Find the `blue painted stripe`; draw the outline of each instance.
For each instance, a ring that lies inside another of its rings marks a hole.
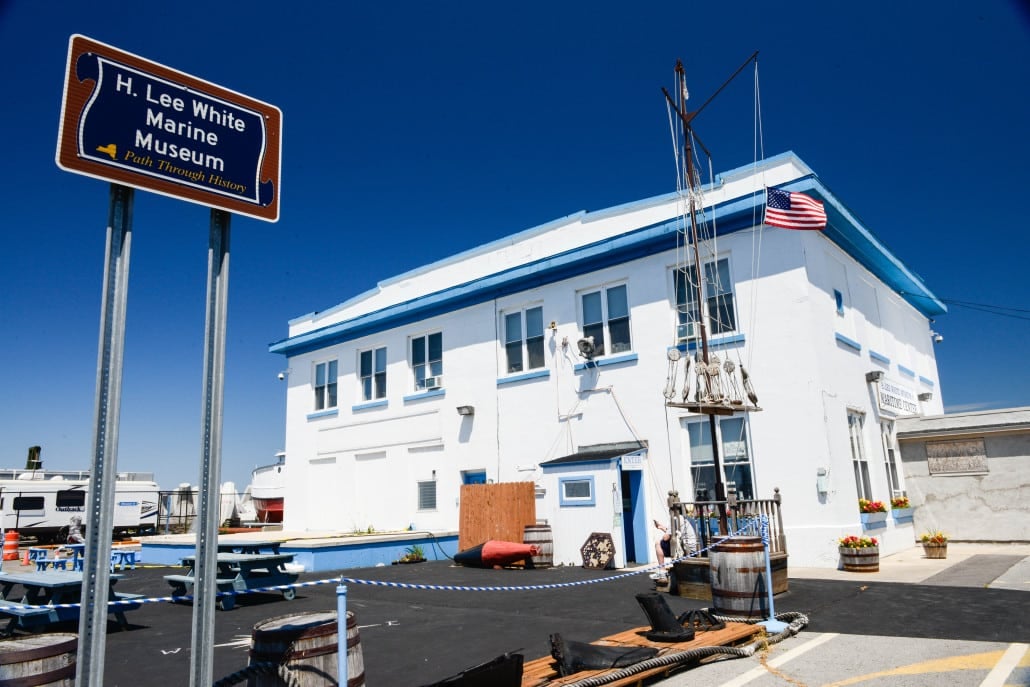
[[[857,351],[861,351],[861,344],[838,332],[839,333],[835,333],[835,339],[839,342]]]
[[[356,412],[374,408],[387,407],[388,403],[388,400],[384,399],[355,405],[351,407],[352,412]]]
[[[743,344],[746,339],[742,332],[737,334],[714,336],[708,340],[710,348],[739,344]],[[690,341],[685,344],[679,344],[675,347],[682,352],[693,351],[698,350],[700,345],[698,341]]]
[[[871,359],[889,366],[890,364],[890,359],[887,357],[871,349],[870,348],[868,352]]]
[[[309,420],[317,419],[327,417],[333,417],[338,416],[338,408],[314,412],[307,415],[306,418]]]
[[[405,396],[404,395],[403,400],[405,403],[427,399],[435,397],[442,397],[446,394],[444,389],[436,389]]]
[[[544,369],[542,370],[534,371],[505,377],[497,378],[496,382],[498,387],[499,386],[533,379],[548,378],[550,374],[549,370]]]
[[[912,370],[899,364],[898,367],[899,372],[904,375],[911,378],[915,378],[915,372]]]
[[[923,376],[919,376],[919,379],[922,383],[931,387],[935,386],[933,381]]]
[[[498,297],[550,284],[676,248],[681,218],[673,218],[461,284],[273,343],[269,347],[270,352],[294,356],[490,301]],[[918,311],[929,317],[947,312],[946,306],[845,208],[813,174],[780,186],[785,190],[805,191],[823,200],[830,222],[824,233],[857,261],[901,295]],[[751,228],[753,215],[764,206],[764,192],[758,191],[721,203],[706,213],[717,221],[721,235]],[[617,210],[613,209],[578,215],[580,221],[587,222]],[[469,250],[461,256],[477,255],[481,249]],[[791,152],[786,157],[797,159]]]
[[[574,370],[578,372],[583,370],[631,362],[636,362],[639,354],[633,353],[616,356],[606,357],[588,361],[583,363],[579,363],[574,366]]]

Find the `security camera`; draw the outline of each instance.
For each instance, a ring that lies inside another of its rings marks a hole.
[[[944,339],[944,337],[940,334],[935,334],[933,338],[934,343],[941,343]]]
[[[286,375],[285,374],[284,372],[279,372],[277,376],[277,377],[280,381],[284,380]]]

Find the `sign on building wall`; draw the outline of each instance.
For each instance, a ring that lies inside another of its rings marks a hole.
[[[938,442],[927,442],[926,446],[929,474],[955,474],[988,473],[988,465],[984,442],[982,439],[942,441]]]
[[[898,415],[913,415],[919,412],[918,400],[914,391],[903,384],[884,378],[878,382],[877,389],[878,406],[882,410]]]
[[[80,35],[73,35],[70,40],[56,160],[62,169],[273,222],[279,218],[282,113],[278,108]]]

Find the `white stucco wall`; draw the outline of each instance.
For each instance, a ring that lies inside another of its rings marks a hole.
[[[284,527],[297,530],[448,529],[457,526],[462,470],[485,470],[489,481],[533,481],[546,490],[536,514],[554,527],[556,561],[575,563],[585,533],[620,529],[618,468],[594,470],[599,502],[592,508],[562,508],[557,505],[557,473],[544,475],[540,463],[574,453],[582,446],[641,440],[649,443],[644,478],[646,521],[667,520],[665,497],[671,488],[690,501],[690,449],[684,422],[693,417],[681,409],[666,409],[662,396],[674,323],[672,268],[682,256],[669,249],[517,292],[499,294],[495,299],[289,357],[286,451],[290,466]],[[920,392],[933,390],[922,411],[941,412],[941,396],[927,319],[821,233],[762,228],[760,238],[747,230],[720,237],[717,257],[729,257],[741,341],[712,349],[749,367],[763,411],[748,415],[757,498],[772,498],[774,486],[780,490],[791,565],[837,566],[836,538],[861,533],[847,421],[848,408],[866,413],[864,438],[874,499],[889,501],[874,387],[865,376],[874,369]],[[486,275],[677,216],[676,200],[667,197],[585,216],[572,216],[381,283],[379,288],[327,311],[291,321],[290,336],[301,336]],[[611,283],[626,283],[631,312],[632,354],[615,364],[577,370],[576,342],[582,335],[578,292]],[[537,303],[544,307],[545,337],[545,368],[533,377],[514,382],[505,372],[499,334],[504,311]],[[415,394],[407,358],[409,337],[431,331],[443,332],[445,385],[440,393]],[[358,409],[357,351],[386,345],[388,356],[386,403]],[[313,364],[332,358],[339,359],[338,412],[313,415]],[[876,534],[886,554],[912,543],[912,525],[891,522]],[[772,184],[811,173],[801,162],[790,158],[771,169]],[[417,482],[437,480],[437,508],[417,510]],[[755,179],[734,177],[714,192],[725,198],[753,191]],[[817,469],[828,470],[827,492],[816,490]],[[845,316],[836,313],[834,289],[845,295]],[[458,416],[456,406],[473,405],[474,416]],[[625,565],[625,551],[619,551],[617,565]]]

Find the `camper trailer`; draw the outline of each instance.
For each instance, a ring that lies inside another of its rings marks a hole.
[[[22,538],[31,537],[42,543],[62,543],[66,540],[71,519],[77,515],[87,528],[90,524],[86,512],[90,485],[88,472],[9,470],[0,470],[0,522],[4,531],[17,530]],[[151,473],[118,473],[116,477],[116,490],[112,536],[120,537],[151,533],[157,530],[159,489]]]

